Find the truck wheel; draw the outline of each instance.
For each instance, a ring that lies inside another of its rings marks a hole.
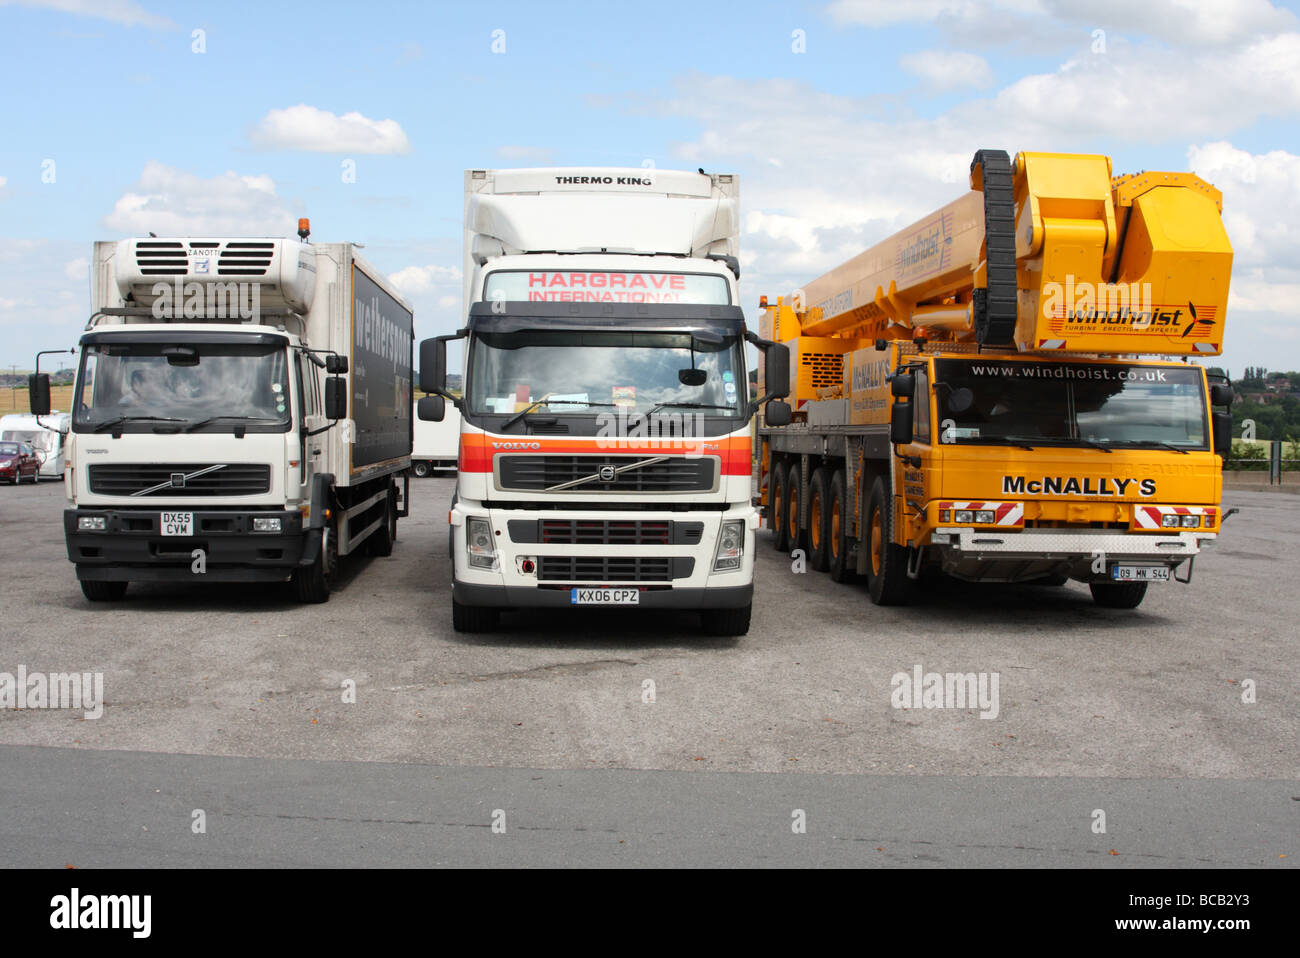
[[[869,560],[867,573],[869,593],[873,602],[878,605],[901,605],[907,602],[910,582],[905,575],[909,549],[892,543],[892,509],[886,496],[883,480],[878,477],[873,483],[869,497],[865,530],[865,546],[869,551]]]
[[[124,581],[81,580],[80,583],[83,593],[87,599],[94,602],[113,601],[120,601],[124,597],[127,590],[128,583]]]
[[[784,506],[784,526],[786,538],[786,547],[783,551],[792,552],[803,547],[804,539],[799,525],[802,488],[802,479],[800,463],[796,460],[790,464],[786,474],[785,494],[783,498]]]
[[[386,557],[391,556],[396,537],[397,512],[393,499],[393,490],[390,489],[388,496],[384,499],[384,522],[370,536],[368,542],[368,554],[377,557]]]
[[[739,636],[747,634],[751,624],[752,602],[742,607],[702,610],[700,614],[703,631],[707,635],[720,637]]]
[[[1096,604],[1105,608],[1130,609],[1136,608],[1143,600],[1148,586],[1148,582],[1116,582],[1112,583],[1090,583],[1090,589]]]
[[[827,571],[829,563],[830,492],[828,471],[823,467],[819,467],[811,474],[809,488],[809,515],[807,535],[810,564],[814,570],[822,572]]]
[[[463,633],[479,633],[491,631],[497,628],[499,620],[498,610],[490,607],[472,606],[464,605],[452,598],[453,624],[455,631]]]
[[[833,581],[840,583],[848,581],[853,576],[853,569],[848,565],[849,542],[847,534],[849,517],[845,487],[845,476],[843,471],[836,469],[831,478],[827,544],[829,555],[828,571]]]
[[[323,603],[328,601],[338,563],[338,557],[335,530],[331,523],[322,530],[322,543],[315,562],[309,567],[297,567],[291,575],[291,587],[297,600],[306,603]]]
[[[787,469],[782,461],[773,466],[769,479],[769,523],[774,533],[774,547],[779,553],[788,553],[790,547],[785,519],[787,474]]]
[[[427,477],[431,471],[429,463],[425,461],[415,461],[412,465],[412,471],[413,475],[419,478]]]

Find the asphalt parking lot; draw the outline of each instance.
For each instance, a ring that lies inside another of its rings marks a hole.
[[[797,574],[760,532],[754,621],[748,637],[722,640],[700,637],[693,614],[577,610],[553,616],[508,614],[497,634],[464,637],[451,630],[445,519],[451,480],[412,480],[412,515],[401,522],[393,557],[351,559],[330,603],[299,607],[275,587],[134,585],[121,604],[93,605],[83,598],[61,540],[62,485],[0,489],[0,577],[4,595],[0,671],[103,672],[105,708],[97,720],[68,709],[0,710],[0,761],[49,770],[50,781],[9,784],[8,804],[69,786],[92,763],[34,762],[22,746],[105,752],[428,766],[449,770],[617,770],[741,775],[710,779],[710,789],[749,773],[765,789],[835,795],[844,775],[905,788],[977,775],[995,787],[1020,792],[1042,777],[1077,791],[1081,821],[1108,791],[1155,782],[1205,790],[1193,818],[1230,814],[1232,789],[1260,787],[1241,807],[1261,808],[1258,847],[1233,864],[1277,864],[1300,832],[1300,801],[1291,801],[1300,772],[1296,578],[1300,499],[1266,492],[1227,492],[1223,503],[1240,508],[1214,549],[1198,561],[1192,585],[1156,584],[1138,611],[1100,610],[1083,587],[995,587],[942,583],[917,606],[883,609],[871,605],[862,584],[837,585],[820,573]],[[920,672],[997,674],[996,709],[899,707],[891,678]],[[57,828],[53,816],[29,812],[9,838]],[[665,795],[706,786],[690,774],[662,778]],[[1171,825],[1164,840],[1148,828],[1149,854],[1159,857],[1178,840]],[[1194,845],[1168,854],[1174,863],[1200,861]],[[122,755],[120,769],[149,758]],[[355,683],[355,702],[345,702],[345,684]],[[909,802],[895,792],[901,822]]]

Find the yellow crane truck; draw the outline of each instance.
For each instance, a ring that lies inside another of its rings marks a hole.
[[[971,162],[971,191],[776,302],[762,298],[761,336],[789,346],[792,409],[769,410],[761,430],[760,498],[779,551],[805,550],[806,563],[840,581],[863,574],[875,604],[901,604],[922,594],[916,583],[931,569],[971,582],[1087,582],[1098,605],[1135,609],[1152,581],[1190,581],[1195,557],[1220,531],[1221,458],[1230,446],[1232,388],[1193,361],[1221,353],[1232,257],[1218,190],[1189,173],[1148,172],[1115,177],[1106,156],[982,151]]]

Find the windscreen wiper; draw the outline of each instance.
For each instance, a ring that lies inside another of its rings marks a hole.
[[[189,433],[214,422],[226,420],[236,421],[242,423],[255,423],[266,424],[283,423],[284,419],[268,417],[256,417],[233,415],[223,415],[210,417],[188,425],[183,432]]]
[[[737,407],[727,405],[707,404],[691,402],[664,401],[656,404],[644,414],[647,418],[658,410],[666,407],[704,409],[719,409],[731,411],[735,411]]]
[[[1154,440],[1119,440],[1112,443],[1114,445],[1133,447],[1153,447],[1176,451],[1182,454],[1188,454],[1188,450],[1184,448],[1162,441]]]
[[[93,428],[92,432],[101,432],[112,427],[126,422],[139,421],[172,422],[186,422],[187,420],[175,417],[140,415],[121,416],[110,419],[98,424]]]
[[[562,404],[586,406],[613,407],[615,403],[601,403],[578,400],[550,399],[540,399],[531,403],[513,416],[502,425],[502,431],[509,429],[512,425],[542,405]]]

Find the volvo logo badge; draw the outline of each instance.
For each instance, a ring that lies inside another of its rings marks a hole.
[[[616,468],[612,465],[602,465],[599,469],[599,477],[602,482],[610,482],[614,480],[616,476]]]

